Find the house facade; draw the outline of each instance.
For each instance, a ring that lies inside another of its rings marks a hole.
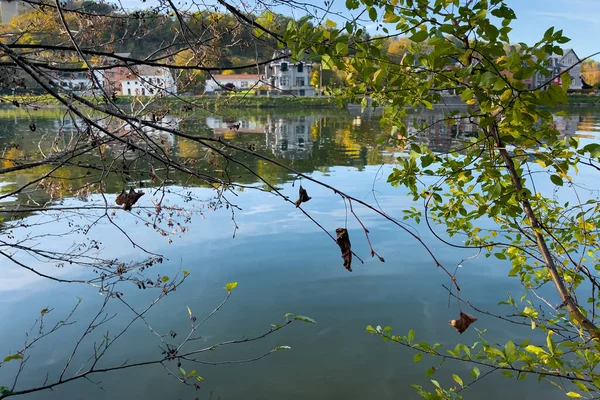
[[[152,96],[159,95],[164,96],[177,94],[177,87],[174,78],[167,68],[143,65],[132,68],[132,73],[121,80],[120,87],[122,95],[133,96]]]
[[[563,56],[555,54],[547,58],[547,67],[550,74],[549,76],[545,76],[539,72],[534,75],[531,82],[527,82],[526,85],[530,83],[532,88],[541,86],[552,83],[553,84],[562,85],[562,81],[560,77],[561,72],[567,70],[572,81],[569,90],[580,90],[584,88],[584,83],[581,77],[580,60],[579,58],[573,49],[563,49]]]
[[[262,80],[262,76],[257,74],[232,74],[228,75],[214,74],[211,79],[207,79],[205,86],[205,92],[209,93],[224,90],[224,88],[230,88],[233,90],[248,90],[257,88],[263,85]]]
[[[312,71],[312,64],[307,62],[290,60],[289,51],[283,52],[276,52],[273,56],[274,61],[265,66],[265,79],[270,88],[272,94],[299,96],[315,96],[315,89],[310,83]]]
[[[55,83],[59,85],[63,90],[75,92],[83,94],[87,94],[92,92],[96,86],[89,72],[85,71],[78,71],[76,72],[62,72],[55,75]]]

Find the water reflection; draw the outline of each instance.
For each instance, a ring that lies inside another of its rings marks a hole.
[[[275,156],[291,160],[304,159],[311,158],[312,152],[313,142],[310,137],[311,130],[311,126],[315,126],[315,117],[295,117],[286,119],[282,118],[268,118],[265,127],[265,135],[266,145]]]
[[[389,232],[383,223],[369,228],[387,263],[369,263],[348,275],[340,264],[339,251],[322,237],[309,222],[278,199],[251,191],[239,197],[241,233],[236,241],[223,239],[231,237],[230,214],[216,213],[192,226],[193,234],[181,237],[174,247],[150,236],[133,220],[127,230],[147,240],[153,251],[165,252],[173,260],[169,276],[184,264],[190,266],[191,280],[158,314],[156,323],[160,331],[185,330],[188,325],[186,306],[191,304],[198,315],[210,312],[221,298],[224,282],[241,281],[235,303],[202,330],[202,340],[228,339],[259,331],[287,311],[302,312],[320,322],[315,326],[304,326],[264,344],[266,349],[287,343],[294,351],[254,364],[201,370],[207,381],[201,396],[212,390],[225,399],[245,398],[334,399],[359,398],[417,398],[409,384],[429,384],[423,377],[424,368],[413,368],[412,353],[403,353],[363,333],[365,324],[385,322],[399,329],[413,327],[424,341],[452,341],[446,337],[447,294],[440,290],[440,274],[409,240]],[[377,165],[394,162],[394,153],[402,149],[377,144],[377,139],[383,132],[377,119],[345,115],[265,113],[261,115],[240,115],[230,119],[205,117],[179,125],[189,134],[225,136],[239,146],[251,146],[303,172],[333,172],[328,176],[318,175],[330,184],[347,189],[357,196],[364,196],[378,173]],[[58,391],[33,394],[32,399],[80,398],[103,399],[115,394],[120,398],[143,395],[147,399],[195,397],[185,386],[178,385],[160,369],[147,369],[103,377],[107,393],[77,382]],[[67,135],[60,113],[34,116],[38,129],[30,132],[28,117],[0,112],[0,119],[12,124],[0,123],[4,166],[14,165],[16,159],[49,147],[59,131],[64,139],[79,132],[74,128]],[[4,296],[3,319],[12,323],[0,332],[5,347],[11,349],[22,344],[22,334],[42,308],[49,306],[65,309],[78,293],[72,286],[41,293],[28,283],[16,295]],[[462,279],[469,298],[482,307],[494,311],[495,301],[512,288],[493,263],[467,265]],[[37,370],[25,376],[23,385],[38,384],[48,369],[59,371],[72,336],[61,336],[38,350],[41,355]],[[446,151],[473,133],[473,125],[433,125],[421,137],[438,151]],[[156,338],[143,327],[125,340],[114,356],[115,363],[157,352]],[[206,149],[193,141],[175,137],[164,139],[172,146],[172,153],[189,161],[196,169],[214,172],[219,166],[210,162]],[[473,398],[501,399],[511,395],[539,399],[548,395],[546,386],[536,386],[526,391],[516,383],[501,391],[488,391],[506,382],[491,379],[483,386],[474,386]],[[600,114],[579,113],[570,121],[557,121],[557,128],[568,134],[600,136]],[[344,224],[344,205],[331,203],[328,198],[310,191],[314,198],[309,204],[327,228]],[[291,188],[289,174],[241,153],[241,160],[270,181],[281,184],[287,193],[297,193],[297,187]],[[377,189],[382,191],[378,200],[393,215],[398,215],[413,203],[383,181]],[[43,170],[1,174],[1,193],[35,179]],[[99,233],[110,250],[129,252],[121,236],[106,230]],[[75,188],[85,182],[77,168],[67,167],[56,172]],[[118,193],[129,178],[114,174],[107,177],[104,190]],[[501,339],[519,336],[483,318],[480,324]],[[241,182],[255,182],[255,178],[239,166],[230,166],[233,176]],[[433,113],[412,114],[413,121],[433,122],[440,116]],[[465,254],[444,253],[442,262],[457,263]],[[20,193],[14,201],[23,204],[41,193]],[[235,348],[235,358],[250,358],[254,351]],[[99,297],[96,293],[84,292],[86,306]],[[470,332],[464,341],[477,340],[474,332]],[[183,177],[172,176],[185,184],[194,185]],[[5,367],[1,373],[11,375]]]
[[[183,121],[170,115],[154,117],[153,123],[173,129],[181,129],[189,135],[220,136],[241,147],[250,148],[288,164],[304,174],[318,171],[327,172],[332,166],[352,166],[360,171],[369,165],[377,165],[396,162],[394,156],[404,149],[395,146],[378,144],[377,140],[388,128],[379,126],[379,118],[340,112],[332,116],[319,113],[264,112],[249,114],[252,110],[227,118],[213,115]],[[8,168],[25,159],[39,158],[40,150],[46,153],[56,148],[65,147],[87,131],[77,119],[65,118],[61,111],[43,110],[31,116],[16,110],[0,110],[0,147],[3,151],[2,166]],[[445,116],[439,111],[423,111],[409,115],[407,122],[409,135],[418,135],[421,141],[437,152],[447,152],[460,148],[465,140],[476,134],[477,124],[465,119],[453,124],[436,122]],[[178,137],[153,128],[143,127],[144,132],[169,154],[192,164],[200,171],[214,173],[226,167],[198,142]],[[555,126],[563,135],[593,138],[600,129],[599,116],[591,111],[571,112],[571,118],[556,115]],[[250,168],[266,177],[274,184],[281,184],[290,179],[290,174],[245,153],[235,155]],[[37,169],[3,174],[0,178],[2,193],[7,193],[51,168],[42,166]],[[134,134],[139,128],[108,117],[97,122],[115,135],[133,140],[140,149],[148,144]],[[106,178],[105,189],[109,192],[119,192],[128,180],[147,182],[147,176],[112,174]],[[127,147],[127,143],[117,143],[107,147],[111,154],[125,164],[141,157],[139,152]],[[71,187],[83,186],[86,179],[75,166],[65,166],[54,174],[69,181]],[[240,183],[256,183],[256,177],[243,167],[229,164],[230,176]],[[188,177],[174,173],[172,177],[175,183],[202,186],[202,182],[190,182]],[[95,153],[84,156],[88,162],[98,162],[99,155]],[[35,122],[37,129],[31,132],[30,123]],[[99,138],[102,132],[94,132]],[[429,127],[421,132],[423,126]]]

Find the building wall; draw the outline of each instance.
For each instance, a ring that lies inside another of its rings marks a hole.
[[[168,95],[177,94],[177,88],[173,77],[169,71],[163,68],[157,68],[151,72],[153,72],[153,74],[146,73],[145,75],[135,76],[129,75],[128,78],[121,80],[121,94],[134,96],[139,95],[143,96]]]
[[[314,96],[315,92],[314,87],[310,85],[310,81],[312,72],[312,68],[310,64],[302,63],[293,63],[288,59],[270,63],[266,68],[269,83],[273,89],[280,90],[284,95],[287,94],[301,96]],[[299,71],[299,65],[302,65],[301,71]]]
[[[226,75],[222,77],[215,77],[215,80],[210,79],[206,81],[205,86],[205,92],[213,92],[218,90],[222,90],[222,86],[229,84],[233,85],[238,89],[250,89],[256,86],[260,85],[260,77],[251,75],[242,78],[238,77],[229,77]]]
[[[13,1],[9,2],[5,1],[0,1],[0,7],[2,16],[1,21],[3,23],[10,23],[11,19],[15,16],[18,15],[18,1]]]

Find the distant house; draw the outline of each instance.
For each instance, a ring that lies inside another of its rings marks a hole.
[[[84,93],[87,92],[91,92],[95,85],[89,73],[84,71],[78,71],[76,72],[62,72],[55,75],[55,82],[63,89],[67,91],[80,92]]]
[[[262,85],[262,75],[244,74],[235,74],[225,75],[217,74],[212,76],[214,79],[207,79],[205,86],[205,92],[209,93],[222,90],[226,88],[241,90],[246,90],[256,88]]]
[[[306,96],[315,96],[315,89],[310,83],[312,71],[312,64],[308,62],[290,60],[290,51],[277,51],[273,56],[274,61],[265,66],[265,79],[271,90],[271,94],[275,93],[283,95]]]
[[[139,95],[143,96],[168,95],[177,94],[177,88],[174,79],[168,68],[143,65],[139,65],[131,68],[132,73],[121,80],[121,94],[126,95]]]
[[[529,87],[533,88],[542,86],[546,84],[555,84],[562,85],[562,81],[560,77],[561,72],[568,70],[572,82],[571,83],[569,90],[580,90],[584,88],[584,83],[581,77],[580,60],[573,49],[563,49],[563,56],[554,54],[547,58],[547,68],[550,73],[548,77],[539,72],[535,74],[531,81],[523,82]]]

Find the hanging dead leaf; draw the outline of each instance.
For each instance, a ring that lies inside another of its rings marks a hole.
[[[452,326],[461,334],[473,323],[478,320],[477,319],[477,318],[468,314],[461,312],[460,313],[460,318],[457,320],[450,320],[449,323]]]
[[[351,244],[349,238],[348,231],[344,228],[337,228],[336,231],[337,237],[336,241],[342,252],[342,257],[344,260],[344,266],[348,271],[352,272],[351,266],[352,258]]]
[[[300,185],[299,190],[299,197],[297,201],[295,203],[296,207],[299,207],[301,203],[304,203],[309,201],[310,199],[311,201],[311,197],[309,197],[306,190]]]
[[[153,166],[151,165],[150,164],[149,175],[150,177],[153,182],[157,182],[160,180]]]
[[[145,194],[141,191],[137,192],[131,187],[128,193],[123,189],[121,193],[117,196],[116,201],[116,205],[122,205],[124,210],[129,211],[131,210],[133,205]]]

